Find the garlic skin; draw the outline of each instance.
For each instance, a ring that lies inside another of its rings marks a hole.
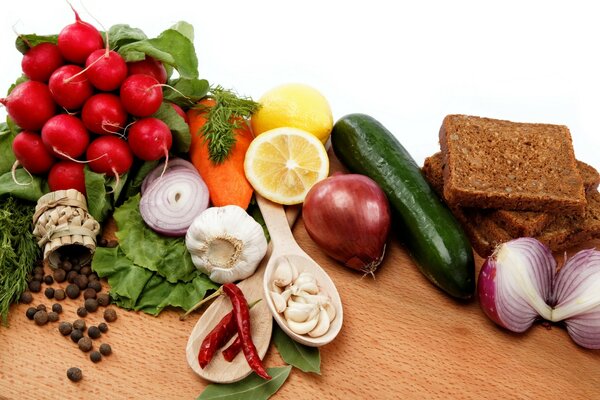
[[[185,241],[193,263],[197,269],[208,275],[212,281],[221,284],[234,282],[247,278],[253,274],[267,251],[267,242],[262,227],[241,207],[234,205],[208,208],[195,218],[187,231]]]

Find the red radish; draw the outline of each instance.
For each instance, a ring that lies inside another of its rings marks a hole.
[[[48,184],[51,191],[73,189],[75,189],[85,195],[86,194],[85,181],[84,164],[68,160],[60,161],[53,165],[48,174]]]
[[[157,80],[149,75],[137,74],[127,77],[120,87],[120,95],[122,103],[127,112],[138,117],[146,117],[151,115],[157,111],[162,103],[163,97],[161,86]]]
[[[86,128],[95,133],[100,134],[115,134],[120,132],[125,127],[128,116],[118,96],[110,93],[100,93],[92,96],[84,104],[81,115],[82,120]]]
[[[133,62],[127,63],[128,71],[128,75],[141,74],[149,75],[153,77],[161,84],[165,84],[167,81],[167,73],[163,63],[151,57],[147,56],[144,60]]]
[[[76,110],[81,108],[85,102],[93,93],[93,88],[80,66],[69,64],[59,68],[51,75],[48,85],[53,98],[61,106],[68,110]]]
[[[86,152],[86,159],[91,170],[100,173],[104,173],[110,176],[118,176],[128,171],[133,163],[133,155],[126,141],[116,136],[101,136],[91,142]]]
[[[166,123],[156,118],[151,117],[138,120],[133,123],[129,129],[128,140],[130,147],[135,156],[145,161],[153,161],[162,158],[163,156],[168,158],[168,152],[172,144],[172,135],[170,130]]]
[[[53,72],[58,68],[64,64],[64,60],[58,48],[58,46],[52,43],[45,42],[32,47],[26,52],[21,61],[22,72],[31,80],[43,82],[47,82]]]
[[[85,73],[90,82],[96,89],[104,91],[111,91],[116,90],[127,76],[127,66],[123,58],[116,51],[100,49],[91,53],[86,60],[85,67]]]
[[[17,125],[23,129],[30,130],[40,130],[47,120],[51,118],[56,112],[56,105],[46,84],[35,81],[26,81],[16,86],[6,98],[0,99],[0,103],[6,106],[7,113]]]
[[[43,174],[47,172],[55,162],[54,158],[45,147],[39,134],[29,131],[22,131],[15,136],[12,145],[12,150],[18,162],[28,171],[33,174]]]
[[[81,20],[77,12],[73,9],[75,14],[76,22],[65,27],[61,31],[58,35],[58,47],[63,57],[67,60],[76,64],[84,64],[88,56],[95,50],[103,48],[104,44],[102,37],[99,31],[90,24]]]
[[[78,118],[72,115],[66,114],[59,114],[48,120],[42,129],[41,136],[44,144],[49,151],[57,157],[63,159],[75,159],[84,153],[89,143],[89,135],[82,121]]]
[[[170,103],[173,109],[183,118],[186,123],[190,123],[189,122],[187,115],[180,106],[174,103]]]

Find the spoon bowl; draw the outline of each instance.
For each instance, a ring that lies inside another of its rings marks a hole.
[[[268,200],[257,194],[257,201],[271,237],[273,250],[266,267],[263,279],[263,298],[274,319],[281,329],[296,342],[313,347],[320,347],[333,341],[340,331],[343,323],[343,311],[342,302],[338,291],[334,283],[324,269],[302,250],[296,242],[288,225],[283,207]],[[271,297],[271,290],[275,272],[281,261],[286,261],[294,265],[299,274],[303,272],[309,272],[316,278],[321,294],[328,296],[337,313],[326,333],[318,337],[312,337],[306,334],[297,334],[289,328],[283,314],[278,313]]]

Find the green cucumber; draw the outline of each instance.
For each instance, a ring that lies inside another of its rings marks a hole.
[[[472,248],[467,237],[459,224],[450,211],[441,201],[424,178],[418,165],[396,138],[380,123],[372,117],[362,114],[351,114],[343,117],[335,123],[331,136],[332,147],[337,157],[350,171],[368,176],[379,184],[387,196],[394,213],[394,222],[400,225],[395,227],[397,231],[405,233],[403,240],[421,272],[432,282],[451,296],[462,299],[471,299],[475,290],[474,263]]]

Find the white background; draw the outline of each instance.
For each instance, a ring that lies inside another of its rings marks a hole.
[[[124,23],[140,28],[151,38],[178,21],[184,20],[193,24],[201,77],[257,99],[267,90],[282,83],[301,82],[315,86],[329,99],[335,120],[348,113],[357,112],[371,114],[395,134],[419,164],[438,149],[438,130],[444,116],[453,112],[528,122],[566,124],[571,130],[577,157],[600,169],[598,119],[600,108],[600,24],[594,2],[562,1],[424,1],[398,2],[373,0],[367,1],[178,1],[72,0],[83,19],[99,28]],[[14,0],[0,2],[0,93],[4,92],[20,74],[20,54],[14,47],[15,32],[44,34],[57,33],[74,19],[67,2],[62,0]],[[5,110],[0,108],[0,118],[5,118]]]

